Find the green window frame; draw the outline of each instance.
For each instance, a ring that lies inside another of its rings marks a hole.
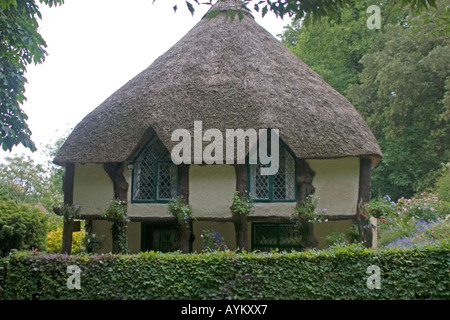
[[[273,175],[261,175],[260,172],[261,167],[266,167],[269,165],[264,165],[260,163],[247,165],[248,179],[247,187],[251,199],[258,202],[296,202],[298,199],[298,187],[296,179],[297,172],[296,171],[295,158],[285,144],[280,141],[279,160],[279,169],[277,173]]]
[[[179,226],[177,221],[147,221],[145,222],[141,222],[141,251],[144,252],[148,251],[173,252],[179,250],[178,246],[179,230]],[[192,252],[193,239],[192,226],[192,222],[190,222],[190,226],[191,234],[189,242],[189,251]]]
[[[179,167],[172,162],[170,153],[160,140],[154,137],[143,148],[133,162],[132,185],[132,202],[137,203],[166,203],[177,196],[178,192],[179,178]]]
[[[288,222],[273,223],[269,222],[252,222],[252,250],[265,251],[269,251],[278,249],[282,251],[300,250],[304,249],[302,242],[302,236],[300,231],[294,223]]]

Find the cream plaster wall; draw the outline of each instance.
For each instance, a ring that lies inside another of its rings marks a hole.
[[[327,213],[331,215],[352,215],[356,213],[357,200],[359,187],[359,158],[353,158],[308,160],[309,165],[316,173],[313,184],[316,189],[315,195],[319,198],[319,207],[327,209]],[[190,202],[195,217],[227,217],[231,216],[230,207],[236,184],[236,175],[232,165],[191,165],[189,174]],[[113,186],[110,179],[100,164],[77,164],[75,169],[74,188],[74,202],[81,205],[83,214],[100,214],[108,205],[113,196]],[[128,198],[128,215],[135,218],[144,217],[170,217],[166,203],[131,203],[132,169],[125,169],[124,175],[129,185]],[[254,216],[287,216],[291,214],[296,202],[276,203],[255,203]]]
[[[74,203],[80,205],[82,214],[87,215],[92,215],[99,214],[108,207],[109,203],[113,198],[113,183],[103,168],[102,164],[75,164],[73,199]]]
[[[359,158],[354,157],[350,158],[332,159],[307,160],[312,170],[316,173],[312,183],[316,190],[315,195],[319,200],[318,208],[326,209],[328,215],[352,215],[356,214],[359,186]]]
[[[231,213],[230,208],[236,186],[236,174],[233,166],[229,165],[191,165],[189,173],[189,202],[192,208],[194,217],[231,217]]]
[[[359,158],[344,158],[339,159],[308,160],[309,165],[316,173],[313,181],[319,201],[319,208],[326,208],[329,215],[354,215],[356,211],[359,183]],[[230,207],[236,184],[234,167],[230,165],[191,165],[189,174],[190,202],[195,217],[231,217]],[[113,197],[113,185],[109,177],[100,164],[76,164],[74,182],[74,203],[81,205],[83,214],[92,215],[100,214],[106,208]],[[195,238],[193,250],[199,252],[204,247],[200,236],[203,230],[214,229],[223,235],[229,247],[234,249],[235,245],[234,227],[231,222],[218,222],[194,221],[193,225]],[[170,217],[166,204],[156,204],[134,203],[129,202],[128,209],[128,215],[133,218],[146,217]],[[290,216],[296,204],[294,201],[287,203],[256,203],[254,216]],[[334,231],[344,232],[350,225],[350,221],[336,221],[316,226],[315,233],[322,247],[324,237]],[[130,252],[139,252],[141,247],[141,222],[129,222],[127,232]],[[94,231],[105,236],[104,246],[99,252],[110,252],[112,247],[110,228],[111,222],[96,220],[92,223]],[[124,175],[129,185],[128,199],[131,200],[132,169],[125,169]],[[250,245],[251,227],[250,223],[248,227]]]

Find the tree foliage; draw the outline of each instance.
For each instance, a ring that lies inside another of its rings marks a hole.
[[[444,22],[449,20],[448,0],[436,2],[436,7],[417,14],[393,1],[380,1],[382,24],[380,30],[371,30],[365,25],[369,15],[366,10],[372,1],[354,1],[352,8],[341,10],[337,19],[325,19],[313,25],[294,23],[285,29],[282,38],[283,43],[356,106],[368,123],[380,144],[384,155],[382,162],[373,172],[372,195],[389,194],[392,198],[409,197],[416,192],[432,185],[438,175],[434,173],[442,163],[448,162],[448,127],[450,98],[449,87],[449,49],[448,44],[449,24]]]
[[[53,208],[57,206],[62,200],[62,189],[60,189],[61,182],[56,179],[57,174],[56,171],[50,171],[41,164],[37,163],[29,157],[22,156],[7,157],[4,164],[0,164],[0,198],[7,199],[12,199],[19,203],[25,203],[33,205],[42,205],[48,212],[52,212]]]
[[[33,249],[46,250],[47,215],[36,208],[26,204],[19,204],[12,200],[0,200],[0,257],[8,254],[11,249],[24,250],[29,250]]]
[[[285,27],[281,37],[283,43],[294,53],[320,75],[341,94],[346,95],[349,84],[358,83],[358,75],[363,69],[362,58],[369,50],[380,34],[387,26],[395,24],[404,24],[410,10],[400,6],[398,1],[382,0],[377,3],[383,8],[381,12],[382,26],[381,30],[372,30],[367,27],[367,20],[370,15],[367,11],[368,7],[373,4],[372,0],[353,1],[350,6],[339,11],[336,18],[323,19],[312,25],[305,25],[301,21],[297,21]]]
[[[36,0],[0,0],[0,109],[0,144],[3,150],[11,150],[13,146],[21,144],[33,151],[37,148],[30,138],[31,132],[26,122],[27,118],[20,105],[26,100],[25,94],[25,85],[27,81],[24,75],[27,67],[31,63],[39,64],[43,62],[47,53],[45,49],[46,43],[38,31],[38,19],[42,18]],[[62,4],[64,0],[38,0],[42,4],[50,6]]]
[[[409,16],[405,25],[392,25],[387,27],[361,61],[365,67],[359,76],[360,84],[353,84],[349,89],[348,96],[365,118],[377,138],[384,153],[384,159],[374,171],[373,178],[373,193],[389,194],[392,198],[396,199],[402,196],[409,197],[433,182],[427,179],[432,172],[438,170],[441,164],[449,160],[450,112],[450,55],[450,41],[446,32],[430,20],[426,20],[421,16]],[[438,10],[433,10],[435,18],[447,13],[450,1],[441,1]]]
[[[30,157],[23,154],[5,158],[5,163],[0,163],[0,199],[7,200],[12,199],[19,203],[25,203],[33,205],[42,205],[49,213],[63,201],[62,186],[62,179],[64,172],[64,168],[55,165],[50,161],[43,164],[37,163]],[[45,154],[50,158],[54,157],[65,140],[66,136],[57,139],[53,145],[49,144],[44,147]]]
[[[263,17],[269,12],[273,12],[278,17],[283,18],[287,16],[292,18],[296,21],[306,18],[307,21],[317,21],[324,17],[337,19],[341,9],[349,8],[354,5],[354,0],[340,0],[338,1],[332,0],[252,0],[242,0],[243,4],[248,8],[258,13]],[[392,1],[403,7],[409,6],[413,10],[417,12],[435,5],[436,0],[394,0]],[[185,0],[186,7],[193,15],[195,11],[194,5],[208,4],[210,5],[215,1],[211,0],[200,1],[198,0]],[[172,0],[174,11],[177,11],[178,7],[176,0]],[[226,0],[216,0],[219,1],[228,1]]]

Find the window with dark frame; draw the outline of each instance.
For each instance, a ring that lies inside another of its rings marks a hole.
[[[153,138],[143,149],[134,161],[133,168],[132,200],[135,202],[167,202],[177,196],[178,172],[178,167],[173,163],[169,152],[159,139]]]
[[[282,251],[301,250],[303,249],[302,242],[302,236],[297,226],[293,223],[284,222],[280,223],[260,222],[252,222],[252,250],[267,251],[278,249]]]
[[[255,201],[267,201],[272,202],[295,201],[297,198],[295,159],[285,147],[281,145],[279,155],[279,168],[277,173],[273,175],[261,175],[260,168],[268,166],[260,163],[249,165],[249,187],[250,197]]]

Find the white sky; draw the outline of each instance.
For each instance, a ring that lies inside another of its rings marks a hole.
[[[26,76],[29,82],[25,85],[27,101],[23,105],[23,109],[29,118],[27,122],[32,132],[32,139],[40,151],[47,144],[51,144],[75,126],[85,116],[129,80],[146,68],[158,57],[163,54],[180,39],[199,21],[210,6],[206,5],[194,6],[196,10],[194,17],[188,12],[184,0],[157,0],[152,4],[153,0],[65,0],[65,4],[59,7],[48,8],[44,5],[39,5],[43,18],[40,22],[40,32],[47,43],[48,56],[42,65],[29,65]],[[255,12],[255,20],[275,36],[281,33],[284,26],[291,22],[286,18],[282,20],[269,13],[263,18]],[[25,153],[39,162],[46,160],[39,151],[32,153],[21,146],[15,146],[10,153],[0,149],[0,162],[4,157]],[[172,7],[176,3],[179,9],[174,13]]]

